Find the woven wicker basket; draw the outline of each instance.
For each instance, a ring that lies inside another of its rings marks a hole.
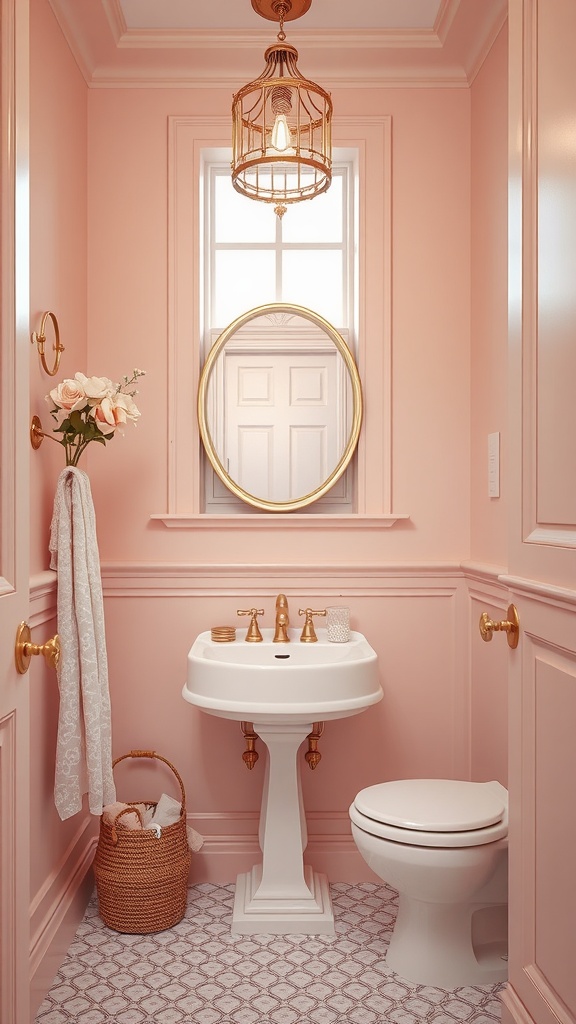
[[[121,818],[127,811],[120,811],[113,824],[101,818],[99,839],[93,866],[96,882],[100,915],[107,926],[121,933],[142,934],[161,931],[170,928],[181,920],[186,910],[188,881],[191,856],[187,841],[185,795],[182,779],[170,761],[152,751],[134,750],[113,761],[113,768],[123,759],[138,757],[158,759],[170,767],[180,785],[182,809],[179,821],[162,829],[159,838],[152,829],[128,829],[122,825]],[[149,801],[133,801],[154,808],[157,804]]]

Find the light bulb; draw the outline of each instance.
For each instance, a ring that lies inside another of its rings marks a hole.
[[[271,146],[279,152],[283,152],[289,148],[291,143],[291,135],[285,114],[277,114],[271,135]]]

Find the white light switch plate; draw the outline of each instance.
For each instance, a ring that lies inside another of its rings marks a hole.
[[[500,432],[496,432],[488,434],[488,497],[497,499],[500,495]]]

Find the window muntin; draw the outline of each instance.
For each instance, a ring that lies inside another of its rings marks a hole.
[[[261,203],[239,195],[232,186],[229,161],[223,152],[205,153],[202,162],[203,239],[201,277],[203,281],[202,348],[205,354],[225,328],[240,315],[253,308],[272,302],[289,302],[309,308],[323,316],[335,327],[354,351],[354,299],[357,289],[355,222],[357,173],[354,165],[358,155],[349,150],[335,155],[332,184],[327,192],[313,200],[290,205],[282,219],[276,215],[271,204]],[[218,479],[206,458],[204,511],[213,513],[250,512],[249,507],[231,494]],[[310,507],[310,511],[347,513],[355,510],[355,467],[351,466],[330,492]]]

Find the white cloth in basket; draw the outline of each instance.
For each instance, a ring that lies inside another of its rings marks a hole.
[[[153,828],[155,824],[161,827],[166,827],[178,821],[181,813],[181,803],[174,798],[162,793],[155,809],[152,808],[147,811],[144,820],[144,828]],[[201,848],[204,842],[203,837],[190,826],[187,826],[187,838],[189,848],[194,852],[198,852]]]

